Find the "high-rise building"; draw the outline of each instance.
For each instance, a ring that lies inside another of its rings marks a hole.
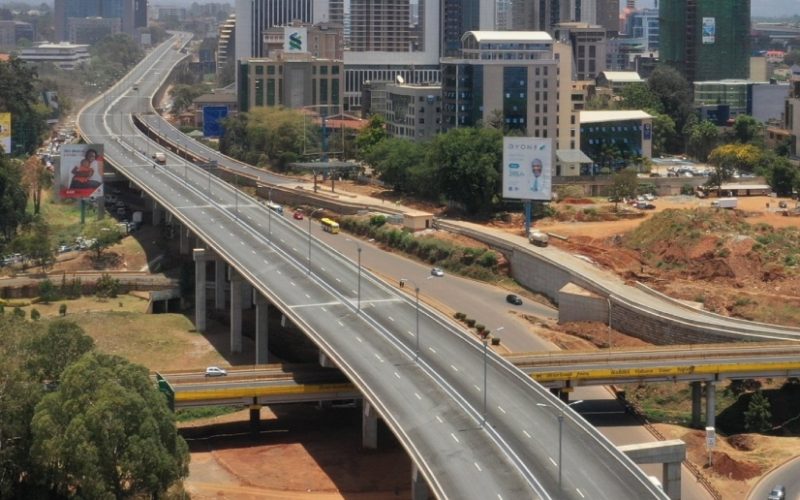
[[[744,78],[749,77],[750,36],[750,0],[661,0],[660,5],[660,60],[678,69],[690,82],[696,81]]]
[[[108,19],[116,18],[120,20],[122,31],[132,36],[135,34],[136,28],[146,26],[147,0],[54,0],[54,21],[55,37],[57,41],[65,41],[69,38],[68,23],[70,18],[83,18],[97,17]]]
[[[555,24],[554,30],[556,39],[563,43],[571,45],[573,54],[574,76],[576,80],[588,80],[593,79],[600,73],[606,69],[606,57],[607,47],[606,30],[602,26],[575,22]]]
[[[473,31],[465,35],[460,56],[442,58],[442,75],[443,109],[442,126],[444,130],[464,126],[474,126],[481,122],[485,123],[500,116],[508,129],[518,130],[527,136],[557,139],[559,79],[558,62],[554,54],[553,39],[545,32],[487,31]]]
[[[552,34],[555,25],[564,22],[580,22],[600,25],[610,32],[617,32],[619,28],[619,5],[618,0],[511,0],[511,30],[531,30],[546,31]]]
[[[350,0],[350,18],[351,26],[349,46],[352,51],[361,52],[373,51],[378,52],[415,52],[424,47],[424,39],[420,41],[415,35],[414,25],[411,20],[412,8],[410,0],[385,0],[381,1],[365,0]]]
[[[440,47],[443,56],[456,56],[461,50],[461,37],[468,31],[501,29],[498,27],[499,17],[501,12],[500,3],[493,0],[441,0],[441,21],[442,25]],[[504,16],[510,2],[506,0],[503,4],[503,10]],[[505,16],[502,22],[505,26],[509,20]],[[511,29],[504,26],[502,29]]]
[[[236,0],[235,8],[237,24],[236,35],[236,59],[241,60],[264,56],[263,41],[265,30],[274,27],[287,25],[293,21],[299,21],[305,23],[317,23],[322,22],[343,23],[344,0]]]

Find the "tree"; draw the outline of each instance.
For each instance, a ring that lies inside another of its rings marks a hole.
[[[622,109],[628,109],[645,110],[649,113],[663,113],[663,104],[657,95],[644,83],[633,83],[624,87],[621,94],[622,99],[618,106]]]
[[[50,227],[41,218],[36,218],[33,223],[23,232],[14,239],[12,246],[15,250],[33,261],[44,271],[55,262],[55,251],[50,232]]]
[[[745,429],[751,432],[763,432],[768,431],[772,428],[771,421],[771,409],[769,400],[764,396],[761,390],[757,390],[752,396],[747,409],[744,413],[744,419]]]
[[[22,168],[22,183],[28,191],[33,202],[33,215],[38,214],[42,204],[42,190],[47,189],[53,185],[53,174],[36,154],[28,157]]]
[[[719,141],[719,132],[716,126],[707,119],[698,123],[690,125],[688,131],[688,153],[693,157],[702,162],[707,161],[710,153],[717,145]]]
[[[378,173],[382,181],[393,186],[394,190],[412,193],[415,192],[414,186],[410,181],[412,167],[425,162],[426,149],[424,145],[409,140],[397,138],[388,138],[371,147],[365,159]]]
[[[744,144],[756,142],[762,142],[763,125],[750,115],[739,115],[736,119],[733,126],[734,137],[736,141]]]
[[[171,484],[188,475],[188,447],[176,430],[174,416],[168,408],[165,399],[154,387],[145,368],[134,365],[119,357],[90,352],[64,370],[57,390],[44,396],[36,408],[31,425],[33,436],[31,455],[40,472],[39,477],[51,484],[52,494],[88,498],[121,498],[139,496],[161,496]]]
[[[793,190],[800,187],[800,170],[785,157],[770,154],[762,174],[766,177],[768,183],[774,192],[781,196],[790,196]]]
[[[386,123],[382,116],[378,115],[372,115],[369,119],[367,126],[363,128],[356,138],[357,158],[362,159],[368,155],[371,148],[389,136],[386,130]]]
[[[39,101],[40,97],[36,87],[38,80],[38,73],[35,67],[13,56],[7,61],[0,62],[0,111],[10,112],[14,121],[11,133],[12,144],[21,151],[32,154],[40,144],[41,140],[47,128],[46,119],[49,112]],[[4,152],[11,155],[11,150]]]
[[[732,178],[734,173],[738,171],[743,172],[753,172],[762,164],[763,151],[755,146],[748,144],[744,145],[740,144],[728,144],[715,148],[708,156],[708,161],[714,168],[714,172],[709,177],[708,186],[719,189],[722,183]]]
[[[648,87],[661,103],[661,109],[672,118],[677,130],[683,130],[687,119],[691,115],[692,107],[692,93],[691,88],[685,78],[675,69],[663,64],[656,67],[646,82]],[[668,145],[669,151],[678,150],[683,146],[677,140]]]
[[[95,259],[99,259],[105,249],[121,241],[123,235],[113,220],[104,219],[102,220],[93,222],[87,225],[83,232],[83,237],[87,240],[91,241],[90,249],[95,252]]]
[[[26,218],[25,210],[27,203],[27,195],[21,181],[21,172],[18,164],[5,157],[0,157],[0,239],[8,241],[14,236],[19,226],[25,222]]]
[[[196,98],[206,93],[210,90],[208,86],[204,84],[194,85],[178,84],[173,86],[170,91],[170,95],[173,99],[172,112],[177,115],[188,109]]]
[[[85,334],[81,327],[74,323],[64,320],[56,320],[49,322],[45,331],[35,335],[31,335],[24,344],[28,358],[25,365],[27,370],[36,381],[58,381],[66,367],[78,360],[82,355],[93,350],[95,341],[89,336]]]
[[[496,129],[463,127],[451,130],[435,137],[431,144],[428,159],[428,165],[437,168],[438,185],[447,198],[464,206],[468,212],[472,214],[489,211],[500,186],[500,170],[502,159],[502,132]]]
[[[615,204],[615,210],[617,210],[619,201],[620,201],[624,198],[632,198],[636,196],[638,187],[638,182],[637,171],[627,168],[615,173],[612,177],[612,184],[610,194]]]

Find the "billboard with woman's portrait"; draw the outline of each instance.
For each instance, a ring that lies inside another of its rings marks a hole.
[[[103,146],[99,144],[67,144],[62,147],[58,180],[59,194],[61,198],[88,198],[102,195],[103,177]]]

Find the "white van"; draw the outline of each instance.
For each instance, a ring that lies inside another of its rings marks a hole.
[[[162,152],[158,151],[158,152],[153,153],[152,158],[157,162],[155,163],[164,164],[166,163],[166,156],[164,152]]]

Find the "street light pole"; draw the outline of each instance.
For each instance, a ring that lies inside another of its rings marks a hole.
[[[361,275],[362,271],[361,262],[361,255],[362,249],[357,242],[358,264],[358,284],[357,291],[358,289],[357,296],[357,308],[359,312],[361,308]]]
[[[318,211],[323,210],[320,208],[314,210],[309,214],[308,223],[308,251],[307,270],[307,274],[310,274],[311,256],[311,224],[313,216]]]
[[[482,427],[486,421],[487,403],[487,364],[488,366],[487,360],[488,340],[484,338],[483,341],[484,374],[483,395]]]
[[[564,415],[563,410],[559,410],[559,413],[557,417],[558,421],[559,428],[558,447],[558,483],[559,489],[561,489],[562,483],[562,445],[563,429]],[[567,404],[567,406],[571,406],[576,405],[583,402],[583,400],[578,400]],[[554,408],[552,405],[541,403],[535,404],[540,407],[549,407]]]
[[[271,237],[271,220],[272,206],[271,195],[272,187],[268,188],[268,233]]]
[[[400,286],[403,287],[407,281],[414,285],[415,289],[415,306],[416,310],[415,325],[416,332],[415,337],[415,362],[419,357],[420,336],[419,323],[419,293],[420,289],[416,282],[412,280],[405,278],[400,278]]]

